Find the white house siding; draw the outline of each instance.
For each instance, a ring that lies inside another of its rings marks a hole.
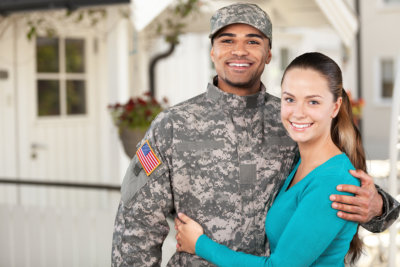
[[[198,34],[194,33],[181,36],[180,43],[170,57],[160,61],[156,68],[156,85],[157,97],[161,98],[165,96],[168,98],[171,105],[181,102],[206,91],[207,83],[211,81],[212,75],[212,68],[210,54],[211,45],[207,33]],[[166,49],[165,44],[159,49],[162,51],[161,49]]]
[[[375,95],[377,89],[376,85],[379,80],[379,75],[377,69],[378,60],[382,57],[391,57],[398,58],[400,55],[400,37],[396,26],[400,24],[400,3],[391,7],[383,5],[383,1],[379,0],[365,0],[361,2],[361,17],[362,57],[362,62],[363,96],[366,102],[363,114],[363,133],[364,143],[369,158],[374,159],[388,159],[388,155],[390,120],[390,105],[384,105],[377,103]]]
[[[17,163],[17,155],[16,130],[17,125],[16,120],[16,111],[18,104],[16,100],[17,94],[15,87],[17,80],[14,74],[15,64],[14,58],[17,51],[14,48],[15,40],[14,21],[11,20],[6,23],[0,23],[0,69],[3,73],[4,77],[0,79],[0,177],[5,178],[14,177],[18,174]],[[0,185],[0,202],[7,203],[15,203],[16,187],[11,185]]]

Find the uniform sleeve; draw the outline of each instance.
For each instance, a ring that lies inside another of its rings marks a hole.
[[[400,204],[390,195],[378,186],[376,185],[378,192],[382,197],[383,201],[383,213],[381,216],[373,218],[372,220],[366,223],[361,225],[366,229],[372,232],[376,233],[385,231],[388,228],[394,223],[399,216],[400,208]]]
[[[357,225],[352,222],[347,222],[337,217],[335,211],[330,207],[329,198],[328,196],[335,191],[336,184],[331,184],[328,186],[318,186],[318,183],[307,187],[303,193],[297,209],[288,223],[273,253],[268,257],[260,257],[239,252],[234,251],[213,241],[204,235],[199,238],[196,244],[196,254],[218,266],[241,266],[245,267],[270,266],[288,267],[297,266],[310,266],[326,249],[345,226],[347,224],[353,224],[354,231],[351,236],[356,232]]]
[[[169,231],[169,227],[166,219],[167,215],[171,213],[173,209],[172,193],[170,184],[169,169],[165,154],[166,144],[170,143],[168,132],[165,132],[167,128],[161,123],[157,122],[152,125],[141,144],[147,141],[150,147],[161,163],[148,176],[136,155],[132,160],[125,175],[121,188],[121,199],[116,216],[114,227],[112,246],[112,266],[159,266],[161,262],[161,247]]]

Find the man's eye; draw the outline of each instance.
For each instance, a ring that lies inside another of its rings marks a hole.
[[[251,40],[253,41],[249,41],[249,44],[259,44],[259,42],[257,41]]]
[[[224,39],[220,41],[223,43],[232,43],[232,40],[230,39]]]

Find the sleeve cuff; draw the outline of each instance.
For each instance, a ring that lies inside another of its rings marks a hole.
[[[378,192],[381,195],[382,199],[382,214],[373,218],[368,222],[361,224],[364,228],[371,232],[377,233],[382,232],[386,229],[393,223],[391,219],[389,217],[390,213],[394,211],[390,209],[392,205],[391,202],[391,196],[389,195],[382,189],[379,186],[375,185]]]
[[[390,205],[389,201],[386,196],[386,195],[383,190],[379,187],[376,187],[379,194],[381,195],[382,199],[382,214],[380,216],[376,216],[374,219],[378,220],[382,220],[384,218],[388,215],[388,208]]]
[[[203,257],[206,252],[206,248],[209,247],[210,247],[210,241],[211,243],[213,242],[209,237],[204,234],[197,239],[195,246],[195,252],[197,256]]]

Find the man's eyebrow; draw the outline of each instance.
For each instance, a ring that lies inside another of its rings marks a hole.
[[[236,37],[236,34],[232,33],[220,33],[222,34],[218,34],[215,38],[226,37]],[[251,34],[246,34],[246,37],[255,38],[265,39],[264,38],[264,36],[260,34],[254,33],[249,33]]]
[[[264,36],[259,34],[253,33],[249,34],[247,34],[246,37],[252,37],[255,38],[253,37],[257,38],[264,39]]]
[[[222,34],[218,34],[215,38],[218,38],[226,36],[229,37],[235,37],[236,35],[237,34],[229,33],[220,33]]]

